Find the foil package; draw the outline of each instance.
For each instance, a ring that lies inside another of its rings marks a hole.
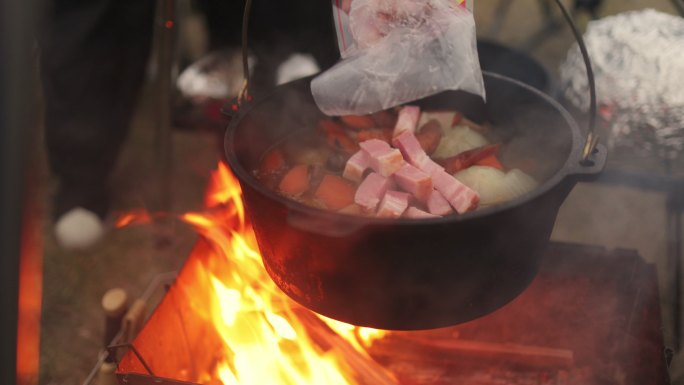
[[[680,157],[684,147],[684,18],[648,9],[623,13],[590,22],[584,37],[595,74],[600,117],[605,121],[611,132],[608,145],[629,146],[639,152],[672,158]],[[583,111],[587,111],[589,107],[587,71],[576,43],[569,51],[566,60],[561,66],[561,85],[566,99]]]

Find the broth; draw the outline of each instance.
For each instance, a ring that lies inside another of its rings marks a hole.
[[[533,176],[539,167],[530,159],[510,159],[506,154],[510,140],[506,140],[489,124],[479,125],[467,119],[458,111],[422,111],[412,105],[364,116],[349,116],[321,119],[316,130],[305,129],[294,132],[263,153],[254,174],[265,186],[289,198],[313,207],[349,214],[369,216],[423,218],[461,214],[465,212],[499,204],[527,193],[539,185]]]

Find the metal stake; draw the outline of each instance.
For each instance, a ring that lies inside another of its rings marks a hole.
[[[176,0],[159,0],[158,7],[157,33],[158,39],[157,53],[158,81],[158,122],[156,132],[156,167],[159,179],[159,209],[163,212],[170,212],[172,200],[171,194],[172,158],[173,150],[172,146],[171,123],[172,84],[176,22],[175,18]]]

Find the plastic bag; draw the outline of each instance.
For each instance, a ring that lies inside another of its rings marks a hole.
[[[319,108],[328,115],[367,114],[399,105],[447,90],[464,90],[485,98],[485,91],[476,46],[475,22],[472,13],[450,0],[353,0],[349,6],[349,29],[353,41],[340,45],[344,60],[314,79],[311,85],[313,96]],[[341,35],[346,41],[350,37]]]

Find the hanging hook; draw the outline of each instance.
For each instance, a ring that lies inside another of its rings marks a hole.
[[[242,32],[242,48],[241,46],[242,55],[243,75],[244,79],[243,84],[237,98],[238,107],[242,105],[244,101],[250,99],[249,92],[250,75],[249,71],[248,34],[249,21],[251,10],[252,0],[246,0],[243,17]]]
[[[588,130],[585,144],[582,155],[582,162],[587,162],[588,158],[594,151],[598,143],[599,137],[595,132],[595,127],[597,108],[595,78],[588,52],[583,38],[566,7],[563,4],[561,0],[555,0],[560,9],[564,17],[570,26],[577,42],[586,68],[587,74],[590,97],[589,116]]]

